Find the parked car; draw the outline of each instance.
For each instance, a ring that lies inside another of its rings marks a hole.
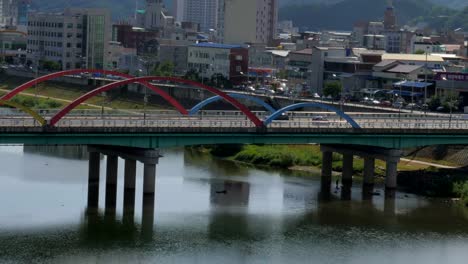
[[[381,104],[381,106],[387,107],[391,107],[392,105],[393,104],[389,101],[382,101]]]
[[[278,117],[277,120],[289,120],[289,116],[285,113],[284,113]]]
[[[328,121],[326,117],[324,116],[313,116],[312,119],[314,121]]]
[[[407,104],[405,108],[408,109],[414,109],[412,110],[416,109],[420,109],[422,108],[418,105],[414,103],[410,103],[408,104]]]
[[[398,102],[394,102],[392,106],[395,108],[399,108],[397,109],[402,108],[403,108],[404,105],[403,102],[397,101]]]
[[[254,87],[252,86],[248,86],[244,89],[248,92],[255,92],[256,91]]]

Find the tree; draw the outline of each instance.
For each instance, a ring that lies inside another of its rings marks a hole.
[[[340,95],[342,91],[342,87],[341,82],[337,81],[332,81],[334,82],[327,82],[323,90],[323,95],[328,97],[329,96],[333,97],[331,98],[336,98]]]
[[[232,84],[230,80],[226,78],[223,74],[219,73],[216,73],[211,76],[209,84],[212,86],[219,88],[232,88]]]
[[[174,71],[174,64],[171,62],[166,61],[162,63],[161,63],[154,68],[152,72],[153,75],[156,76],[172,76]]]
[[[40,68],[45,69],[43,70],[53,71],[60,70],[61,68],[61,66],[58,62],[46,60],[42,60],[41,62],[40,60]]]
[[[421,55],[425,54],[425,52],[426,51],[422,50],[419,49],[415,51],[414,54]]]
[[[187,71],[183,78],[189,80],[200,82],[201,80],[201,79],[198,72],[194,69],[189,69],[191,70]]]

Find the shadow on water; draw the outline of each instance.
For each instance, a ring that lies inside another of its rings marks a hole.
[[[81,160],[89,160],[89,155],[87,150],[87,146],[80,145],[78,146],[42,146],[26,145],[22,147],[24,153],[40,155],[42,156],[57,157],[62,159]]]

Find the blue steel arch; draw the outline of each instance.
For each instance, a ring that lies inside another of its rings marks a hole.
[[[266,108],[269,112],[273,113],[276,112],[276,109],[272,107],[272,106],[260,99],[256,97],[246,95],[242,94],[236,94],[232,93],[227,95],[237,99],[244,99],[255,102],[256,103]],[[198,113],[202,108],[209,104],[213,103],[217,101],[223,100],[223,98],[219,96],[215,96],[210,98],[206,99],[199,103],[195,106],[189,111],[189,115],[194,115]]]
[[[334,112],[338,115],[344,119],[354,128],[360,129],[361,127],[348,115],[342,111],[334,107],[319,103],[300,103],[296,104],[290,105],[279,110],[275,112],[264,121],[264,125],[266,126],[270,124],[284,113],[288,111],[291,111],[299,108],[308,107],[312,107],[319,108]]]

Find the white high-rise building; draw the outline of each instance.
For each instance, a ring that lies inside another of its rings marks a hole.
[[[242,43],[269,43],[275,38],[277,25],[278,11],[278,0],[219,0],[218,21],[218,37],[225,43],[235,44]]]
[[[17,0],[0,0],[0,27],[11,26],[16,26],[17,24],[18,8],[18,4]]]
[[[173,10],[172,14],[177,22],[183,22],[184,20],[184,16],[185,4],[186,0],[173,0]]]
[[[178,10],[175,12],[183,17],[178,19],[180,21],[198,23],[200,26],[201,31],[208,32],[212,29],[217,29],[218,11],[218,0],[176,0],[177,5],[176,9]]]

